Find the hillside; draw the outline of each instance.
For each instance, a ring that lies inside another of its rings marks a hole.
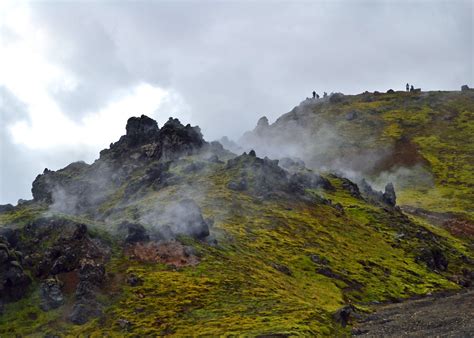
[[[439,225],[446,224],[455,234],[473,236],[474,232],[474,134],[474,90],[465,90],[458,92],[409,92],[365,93],[357,95],[343,95],[338,93],[318,100],[307,99],[269,126],[267,118],[262,118],[254,131],[246,133],[241,141],[244,148],[253,148],[259,153],[278,158],[289,156],[301,158],[313,169],[340,173],[358,182],[363,178],[379,189],[388,182],[392,182],[397,192],[398,202],[407,211],[424,216]]]
[[[174,335],[178,336],[238,334],[251,335],[350,335],[353,317],[368,311],[374,302],[389,302],[442,290],[457,290],[471,285],[474,278],[474,254],[471,239],[454,235],[426,218],[405,213],[397,205],[405,204],[441,212],[454,211],[458,220],[472,221],[472,172],[470,167],[473,97],[471,93],[395,93],[377,95],[369,94],[304,103],[269,127],[263,122],[247,140],[261,138],[252,151],[237,155],[225,149],[217,142],[206,142],[198,127],[185,126],[173,118],[160,128],[155,121],[145,116],[129,118],[124,136],[103,151],[94,163],[77,162],[57,171],[45,170],[32,184],[33,199],[14,206],[2,206],[0,216],[0,336],[23,335]],[[301,153],[289,152],[298,148],[299,136],[318,127],[318,116],[325,116],[325,120],[334,130],[347,132],[341,142],[328,141],[325,149],[317,144]],[[399,181],[383,180],[382,192],[365,182],[353,183],[362,172],[371,183],[399,167],[413,169],[432,176],[425,188],[409,185],[399,188]],[[363,166],[348,158],[350,154],[380,154],[379,149],[391,149],[375,165]],[[295,137],[287,137],[286,149],[275,134],[285,130]],[[410,156],[395,156],[406,149],[405,144],[410,144]],[[439,111],[428,107],[431,101],[446,110]],[[271,149],[280,149],[282,157],[271,154]],[[342,118],[356,109],[355,118]],[[442,202],[444,207],[430,207]],[[294,157],[305,158],[305,164]]]

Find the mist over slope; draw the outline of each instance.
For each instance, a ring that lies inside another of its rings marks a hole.
[[[365,93],[357,95],[344,95],[337,93],[321,99],[307,99],[269,126],[267,118],[261,118],[253,131],[245,133],[238,143],[244,149],[254,149],[259,153],[275,158],[299,157],[312,169],[339,173],[358,182],[364,178],[379,189],[388,182],[393,182],[401,204],[441,212],[451,211],[464,214],[473,221],[474,212],[472,208],[474,180],[474,90],[464,90],[459,92],[409,92]]]
[[[422,148],[422,137],[432,137],[457,147],[462,138],[441,138],[444,134],[429,123],[449,127],[449,123],[417,108],[432,100],[452,113],[456,129],[472,127],[472,93],[393,93],[389,94],[366,94],[350,97],[335,95],[321,101],[306,101],[270,126],[263,119],[254,131],[245,135],[242,145],[256,150],[233,153],[217,142],[206,142],[199,129],[171,118],[161,128],[148,116],[132,117],[127,122],[125,135],[102,151],[94,163],[75,162],[58,171],[45,170],[32,183],[33,200],[0,207],[0,335],[193,335],[243,334],[248,335],[349,335],[355,318],[375,302],[392,301],[442,290],[454,290],[471,286],[474,279],[473,241],[469,229],[469,210],[459,201],[460,214],[438,214],[459,227],[438,226],[432,214],[406,213],[399,207],[399,187],[404,178],[395,172],[429,176],[426,182],[416,177],[414,189],[441,189],[439,168],[429,155],[434,147]],[[470,177],[461,170],[454,181],[469,184]],[[462,143],[459,154],[469,155],[470,144]],[[420,119],[426,115],[426,128],[409,120]],[[469,192],[463,191],[451,199],[457,202],[460,196],[469,196]],[[380,188],[371,186],[368,182],[380,182]],[[447,189],[452,189],[454,182],[448,181]]]

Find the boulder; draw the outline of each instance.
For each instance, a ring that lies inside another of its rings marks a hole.
[[[461,91],[467,91],[471,90],[468,85],[462,85],[461,87]]]
[[[271,263],[271,266],[278,271],[289,276],[292,276],[292,273],[290,269],[285,265],[280,264],[276,263]]]
[[[144,242],[149,241],[150,238],[144,226],[138,223],[132,223],[125,221],[120,224],[118,228],[119,233],[123,239],[126,244],[130,244],[138,242]]]
[[[49,278],[42,282],[40,286],[40,308],[44,311],[48,311],[59,307],[64,304],[64,298],[61,289],[62,283],[58,280],[53,278]]]
[[[138,286],[143,284],[143,280],[138,276],[134,275],[136,274],[132,274],[127,277],[127,284],[128,284],[133,287]]]
[[[94,285],[98,286],[102,285],[105,280],[105,268],[103,264],[90,259],[82,259],[80,263],[79,273],[79,277],[80,281],[86,281]]]
[[[336,322],[340,323],[342,327],[346,327],[350,320],[351,316],[354,312],[354,307],[351,305],[347,305],[339,309],[334,313],[333,317]]]

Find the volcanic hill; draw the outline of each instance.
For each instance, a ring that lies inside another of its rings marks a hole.
[[[474,279],[474,252],[472,236],[472,165],[474,125],[474,94],[469,92],[369,93],[353,96],[335,94],[321,100],[307,100],[271,125],[263,119],[254,131],[245,134],[239,145],[247,151],[235,154],[216,142],[205,142],[200,129],[171,118],[160,128],[154,120],[144,115],[128,119],[125,135],[105,149],[94,163],[76,162],[56,171],[46,169],[32,183],[33,200],[0,207],[0,336],[22,335],[175,335],[179,336],[241,334],[254,336],[283,335],[350,335],[354,320],[376,303],[397,301],[442,290],[456,290],[471,286]]]

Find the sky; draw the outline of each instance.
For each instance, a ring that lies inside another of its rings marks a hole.
[[[79,159],[91,163],[98,157],[98,153],[125,133],[126,122],[129,117],[145,114],[156,119],[160,126],[171,116],[179,118],[185,124],[200,125],[206,140],[215,140],[225,135],[235,139],[255,126],[259,117],[266,115],[271,122],[310,95],[313,90],[351,94],[374,90],[403,89],[407,81],[424,90],[458,90],[462,84],[474,85],[473,0],[429,1],[359,1],[355,0],[325,1],[105,1],[69,1],[29,2],[0,0],[0,204],[16,203],[18,199],[31,199],[31,182],[46,168],[57,170]]]

